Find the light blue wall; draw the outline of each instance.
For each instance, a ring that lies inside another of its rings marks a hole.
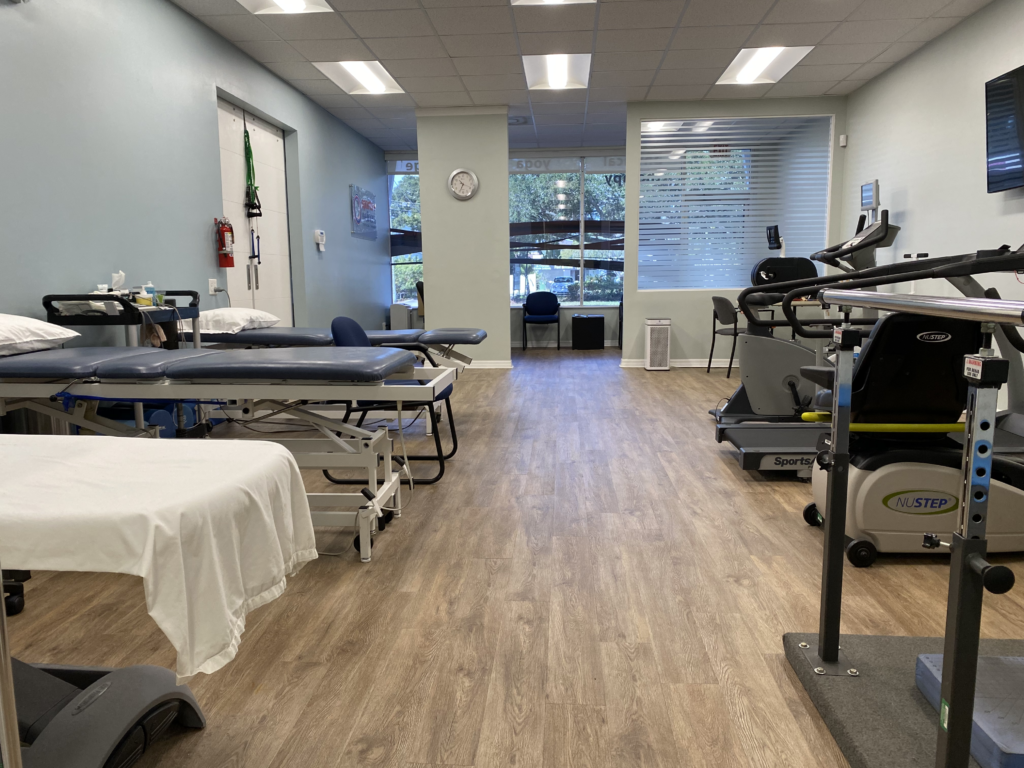
[[[130,286],[152,280],[157,286],[200,290],[205,308],[216,300],[206,294],[208,277],[226,282],[212,247],[212,221],[222,211],[216,92],[285,127],[296,325],[326,326],[334,316],[348,313],[367,327],[380,327],[390,298],[384,152],[167,0],[35,0],[26,4],[0,3],[0,252],[0,313],[43,316],[43,294],[92,290],[122,268]],[[379,238],[375,243],[350,237],[349,184],[374,190],[379,204]],[[327,253],[319,254],[312,242],[312,229],[327,231]]]

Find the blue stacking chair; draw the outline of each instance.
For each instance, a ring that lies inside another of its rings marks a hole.
[[[527,324],[556,324],[557,347],[560,351],[560,304],[556,295],[550,292],[542,291],[529,294],[523,306],[523,349],[527,349]]]
[[[425,408],[432,427],[436,453],[432,455],[408,455],[409,462],[437,462],[438,470],[432,478],[415,478],[416,484],[433,484],[441,479],[445,470],[445,461],[453,457],[458,449],[457,434],[450,399],[454,385],[449,385],[430,402],[402,402],[403,410]],[[331,330],[335,345],[339,347],[368,347],[372,346],[365,332],[357,322],[347,317],[337,317],[332,321]],[[353,414],[359,414],[356,426],[361,427],[369,411],[394,408],[394,403],[369,401],[346,402],[346,410],[343,420],[347,423]],[[446,454],[442,444],[438,421],[432,404],[444,401],[452,440],[452,448]],[[324,476],[336,484],[356,484],[366,482],[334,478],[328,471],[324,469]],[[420,383],[414,380],[389,382],[396,385],[412,385]],[[403,418],[400,411],[399,418]]]

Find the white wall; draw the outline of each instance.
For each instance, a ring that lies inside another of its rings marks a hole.
[[[226,279],[216,263],[212,223],[222,210],[217,108],[218,94],[285,129],[289,215],[296,324],[326,325],[337,314],[350,314],[368,327],[380,327],[390,298],[389,245],[386,220],[386,171],[381,150],[220,36],[167,0],[39,0],[19,5],[0,1],[0,271],[0,312],[42,317],[42,295],[87,291],[109,281],[112,270],[124,269],[130,286],[150,280],[160,287],[199,290],[204,308],[216,300],[207,294],[207,278]],[[350,183],[375,190],[381,209],[381,235],[375,243],[350,238]],[[311,240],[314,228],[328,231],[328,251],[320,255]],[[112,332],[106,339],[115,343],[121,336]]]
[[[1009,244],[1016,248],[1024,242],[1024,188],[988,195],[986,169],[985,82],[1024,65],[1024,3],[1019,0],[996,0],[853,94],[848,99],[849,146],[846,156],[843,233],[851,235],[859,206],[859,184],[879,178],[881,205],[890,210],[890,220],[903,227],[892,248],[878,251],[881,263],[901,258],[904,253],[926,252],[936,256],[970,252]],[[1024,300],[1024,286],[1012,275],[985,275],[978,278],[983,287],[996,287],[1003,298]],[[923,281],[900,289],[928,295],[958,295],[945,281]],[[1003,388],[1001,407],[1008,402]],[[1019,408],[1024,391],[1016,394]]]
[[[644,319],[652,317],[666,317],[672,320],[671,357],[674,365],[706,365],[711,343],[712,295],[723,295],[735,301],[740,290],[668,290],[664,291],[638,290],[640,121],[706,118],[806,115],[834,115],[832,177],[830,188],[828,243],[839,241],[839,214],[843,185],[843,150],[838,147],[838,136],[846,131],[846,98],[821,97],[804,99],[763,99],[736,101],[666,102],[629,103],[627,115],[627,158],[623,344],[623,365],[642,363],[644,342]]]
[[[509,268],[508,147],[507,108],[477,108],[417,110],[417,124],[423,248],[425,327],[483,327],[489,338],[473,352],[474,365],[511,368],[508,281]],[[456,200],[448,191],[447,180],[452,171],[461,168],[472,170],[479,178],[479,192],[467,201]]]

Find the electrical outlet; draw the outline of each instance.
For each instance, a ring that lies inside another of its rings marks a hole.
[[[218,286],[218,281],[215,277],[208,280],[209,290],[209,295],[216,295],[216,290]]]

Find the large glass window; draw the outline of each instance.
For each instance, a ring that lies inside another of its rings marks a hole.
[[[778,225],[789,256],[808,256],[826,245],[832,126],[831,116],[763,118],[644,122],[641,127],[640,224],[638,286],[640,290],[741,288],[750,284],[750,270],[760,260],[777,253],[768,250],[765,235],[767,226]]]
[[[423,277],[419,173],[389,174],[389,186],[391,257],[393,301],[398,302],[417,298],[416,283]]]
[[[569,158],[511,159],[509,166],[510,251],[510,302],[520,306],[529,294],[538,291],[549,291],[556,294],[563,305],[588,305],[618,303],[622,295],[624,204],[624,158]]]

